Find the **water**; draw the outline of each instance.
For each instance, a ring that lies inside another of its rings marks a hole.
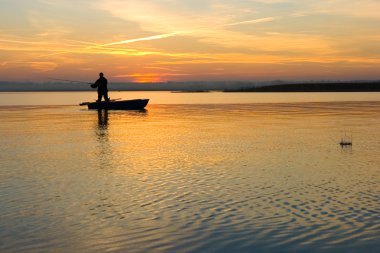
[[[380,151],[380,102],[340,102],[294,103],[289,101],[285,103],[201,104],[150,104],[146,111],[91,111],[75,105],[29,106],[0,106],[0,142],[0,252],[377,252],[380,245]],[[345,133],[353,136],[353,147],[341,148],[338,143]],[[30,94],[14,94],[27,100]],[[195,100],[199,94],[185,94]],[[54,97],[50,104],[60,104]]]
[[[236,104],[259,103],[285,103],[320,102],[351,102],[355,101],[359,102],[368,101],[380,101],[380,92],[344,93],[335,92],[331,93],[324,92],[320,93],[306,93],[302,92],[296,93],[230,93],[216,92],[194,93],[174,93],[162,91],[160,92],[120,92],[110,91],[109,96],[113,99],[125,99],[150,98],[150,104]],[[97,92],[5,92],[0,92],[0,106],[29,105],[77,105],[81,102],[88,101],[95,101],[97,98]]]

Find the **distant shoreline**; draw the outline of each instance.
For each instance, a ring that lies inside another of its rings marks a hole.
[[[222,91],[227,92],[380,92],[380,80],[375,82],[368,82],[346,83],[305,83],[293,84],[295,83],[276,85],[271,85],[258,87],[254,87],[235,89],[226,89]]]
[[[272,82],[264,82],[260,83],[248,82],[205,82],[183,83],[152,83],[141,85],[130,83],[113,83],[108,86],[110,92],[133,92],[158,91],[176,93],[196,93],[219,92],[380,92],[380,81],[356,81],[338,82],[340,81],[298,82],[274,81]],[[96,92],[96,90],[82,85],[61,83],[22,83],[0,82],[0,92],[88,92]]]
[[[282,90],[278,89],[270,90],[264,89],[255,88],[251,89],[215,90],[202,92],[196,91],[186,91],[182,92],[167,90],[108,90],[112,93],[123,92],[167,92],[175,94],[196,93],[210,93],[214,92],[229,93],[314,93],[312,92],[319,93],[329,93],[327,92],[334,93],[345,93],[364,92],[362,93],[368,92],[372,93],[380,92],[380,89],[376,90],[367,90],[363,89],[351,90],[296,90],[288,90],[284,89]],[[46,92],[54,92],[58,93],[63,92],[77,93],[88,92],[95,92],[97,91],[85,90],[19,90],[1,91],[0,89],[0,93],[4,94],[9,93],[30,93],[37,92],[35,93]]]
[[[26,92],[24,93],[33,92],[92,92],[96,93],[98,91],[95,89],[91,89],[93,90],[87,89],[81,89],[77,90],[67,89],[59,89],[55,90],[51,89],[43,89],[33,90],[29,89],[21,90],[1,90],[0,88],[0,93],[13,93]],[[198,93],[198,91],[180,91],[180,92],[169,90],[150,90],[146,89],[138,90],[137,89],[131,90],[124,89],[122,90],[108,89],[109,92],[162,92],[181,93]],[[214,90],[216,91],[223,92],[223,90]]]

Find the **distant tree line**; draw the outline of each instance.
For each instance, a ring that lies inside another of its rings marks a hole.
[[[265,86],[244,88],[234,89],[227,89],[223,92],[380,92],[380,81],[374,81],[372,82],[347,82],[343,83],[339,82],[325,83],[300,83],[294,84],[294,83],[275,85],[271,85]]]

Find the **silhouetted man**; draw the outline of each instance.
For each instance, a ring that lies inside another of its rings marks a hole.
[[[98,88],[98,98],[97,102],[101,102],[102,97],[104,97],[104,99],[107,103],[109,101],[107,83],[108,85],[108,82],[106,78],[105,78],[103,73],[99,73],[99,78],[95,83],[90,86],[93,88]]]

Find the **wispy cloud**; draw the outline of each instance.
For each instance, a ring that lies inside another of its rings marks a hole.
[[[59,65],[53,62],[43,61],[5,61],[0,64],[0,66],[28,66],[33,69],[37,71],[45,72],[46,71],[50,71],[56,69],[58,66]]]
[[[1,39],[0,37],[0,42],[12,44],[23,44],[40,45],[52,45],[56,43],[41,42],[35,41],[27,41],[17,40]]]
[[[263,18],[257,19],[249,20],[233,23],[227,24],[224,26],[233,26],[245,24],[255,24],[262,23],[271,22],[277,19],[279,19],[279,17],[265,17],[267,18]]]
[[[146,69],[151,69],[158,70],[163,71],[161,70],[166,71],[177,72],[181,70],[177,69],[176,69],[164,67],[151,66],[147,66],[143,68]]]
[[[146,37],[138,38],[134,39],[124,40],[116,42],[109,43],[101,45],[103,47],[118,45],[125,44],[133,43],[142,41],[146,41],[162,39],[172,37],[177,35],[180,34],[176,32],[174,33],[163,34]]]
[[[346,0],[322,1],[277,0],[247,0],[225,1],[205,0],[201,1],[185,0],[181,1],[173,0],[80,0],[80,9],[69,1],[51,0],[30,0],[24,5],[0,4],[4,13],[13,13],[8,18],[9,27],[1,29],[0,42],[0,75],[9,77],[12,69],[21,73],[43,71],[65,72],[74,75],[81,75],[81,70],[100,69],[110,75],[135,73],[137,75],[127,77],[144,81],[164,79],[175,80],[187,79],[185,72],[197,77],[199,73],[211,73],[207,68],[223,68],[226,76],[232,73],[250,76],[253,68],[241,69],[241,66],[255,66],[268,64],[272,66],[269,72],[289,71],[290,75],[299,72],[289,70],[295,63],[302,62],[309,63],[310,72],[323,75],[312,67],[317,64],[324,64],[333,67],[352,65],[365,66],[364,76],[377,74],[380,64],[378,25],[380,6],[379,0],[350,0],[348,5]],[[15,74],[9,79],[18,78]]]

